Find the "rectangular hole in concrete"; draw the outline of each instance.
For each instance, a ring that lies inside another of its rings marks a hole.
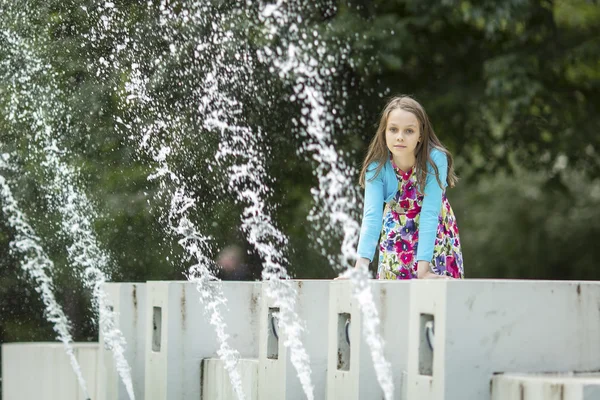
[[[207,364],[207,359],[203,358],[200,363],[200,399],[204,399],[206,396],[204,392],[205,389],[204,384],[205,372],[204,370]]]
[[[268,334],[267,341],[267,358],[272,359],[278,359],[279,341],[278,323],[278,319],[277,315],[279,312],[279,308],[268,308],[267,325],[267,330]]]
[[[337,336],[337,370],[349,371],[350,367],[350,358],[351,354],[350,339],[350,329],[351,315],[348,313],[338,313]]]
[[[104,349],[110,351],[112,351],[112,347],[108,342],[104,340]],[[114,307],[110,305],[107,305],[107,310],[108,308],[109,313],[114,313]]]
[[[432,376],[433,367],[434,341],[433,333],[435,320],[433,314],[420,314],[419,338],[420,336],[419,345],[419,374],[423,375]]]
[[[162,311],[161,307],[153,307],[153,321],[152,344],[152,350],[155,352],[160,352],[161,348],[161,342],[162,320]]]

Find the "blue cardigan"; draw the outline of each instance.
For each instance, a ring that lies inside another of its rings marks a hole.
[[[357,253],[359,257],[367,258],[372,261],[380,238],[383,220],[383,205],[393,200],[398,189],[398,180],[389,158],[379,173],[375,176],[376,169],[379,163],[375,162],[371,163],[367,169],[365,179],[365,188],[363,216]],[[419,224],[419,237],[417,249],[417,261],[424,260],[430,262],[432,261],[434,246],[438,224],[438,218],[441,211],[443,190],[438,183],[432,166],[429,163]],[[431,158],[438,168],[440,180],[445,188],[447,184],[448,161],[444,152],[434,148],[430,153]]]

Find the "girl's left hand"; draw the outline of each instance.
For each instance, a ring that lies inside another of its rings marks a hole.
[[[428,271],[423,274],[424,275],[417,277],[420,279],[453,279],[452,277],[444,275],[438,275],[430,271]]]
[[[438,275],[433,272],[430,267],[430,263],[426,261],[418,261],[418,265],[417,276],[418,279],[454,279],[450,277],[445,275]]]

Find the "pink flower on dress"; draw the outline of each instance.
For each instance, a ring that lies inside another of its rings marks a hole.
[[[457,263],[455,257],[451,256],[447,256],[446,259],[446,270],[450,273],[452,277],[456,278],[460,277],[460,275]]]
[[[404,239],[399,239],[395,244],[396,254],[401,254],[405,252],[411,252],[412,255],[413,246],[412,243]]]
[[[409,200],[405,199],[405,200],[400,201],[399,205],[401,205],[399,206],[405,210],[408,210],[410,208],[410,204]]]
[[[413,170],[412,167],[409,171],[405,172],[395,165],[395,163],[393,163],[395,169],[396,169],[400,176],[403,181],[406,181],[410,179]]]
[[[414,256],[413,252],[412,251],[410,252],[404,252],[400,253],[400,259],[404,265],[410,265],[410,263],[412,263]]]
[[[408,218],[414,219],[420,212],[421,210],[421,208],[415,201],[414,206],[414,207],[408,210],[407,214],[406,214]]]
[[[416,197],[416,189],[414,183],[410,181],[408,181],[402,187],[405,197],[409,199],[415,199]]]
[[[408,269],[404,267],[400,267],[398,271],[397,278],[395,279],[400,280],[404,280],[411,279],[412,275],[409,269]]]

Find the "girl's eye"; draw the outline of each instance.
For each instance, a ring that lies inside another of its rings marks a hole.
[[[390,128],[390,130],[389,128],[390,132],[396,132],[397,129],[395,128]]]
[[[413,130],[412,129],[408,129],[407,132],[408,133],[413,133]]]

